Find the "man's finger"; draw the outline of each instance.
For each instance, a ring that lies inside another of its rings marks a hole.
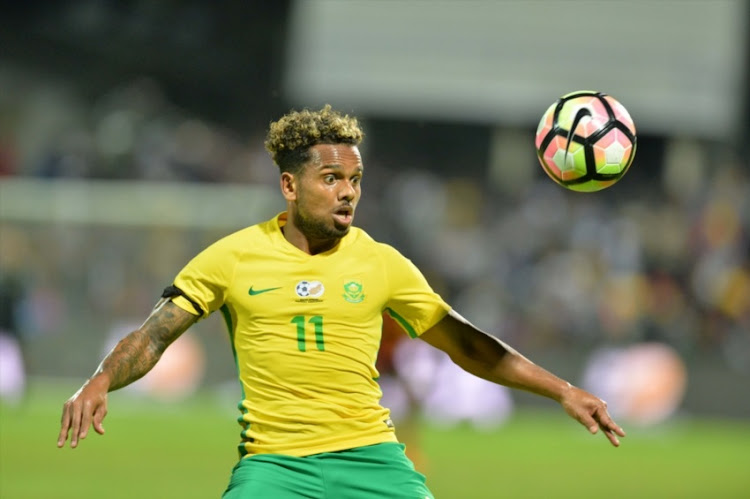
[[[603,432],[609,440],[613,446],[618,447],[619,447],[620,443],[619,440],[615,434],[611,431],[607,429],[603,428],[602,427]]]
[[[600,408],[592,415],[598,422],[603,432],[609,440],[612,445],[619,448],[620,442],[616,435],[625,436],[625,432],[612,420],[607,411],[606,408]]]
[[[599,410],[595,415],[596,420],[598,421],[601,426],[603,430],[610,431],[622,437],[626,436],[625,431],[618,425],[614,422],[606,410]]]
[[[97,408],[94,414],[93,421],[93,426],[95,431],[100,434],[104,434],[105,431],[102,422],[107,412],[106,405],[101,403]]]
[[[66,404],[63,410],[61,420],[61,429],[58,438],[57,444],[58,448],[63,447],[67,439],[70,426],[70,412],[69,408],[70,406]]]
[[[88,433],[89,428],[91,424],[92,418],[92,404],[89,402],[84,402],[83,407],[81,421],[81,426],[79,432],[79,439],[85,439]]]
[[[589,414],[585,413],[581,413],[577,415],[578,421],[587,428],[590,433],[593,434],[597,433],[599,425]]]
[[[613,422],[611,420],[610,423],[606,425],[605,425],[608,430],[613,432],[621,437],[625,437],[626,435],[625,431],[619,426]]]
[[[626,436],[626,432],[622,428],[612,421],[611,420],[609,427],[612,431],[621,437],[625,437]]]
[[[72,421],[70,439],[70,445],[73,449],[77,446],[78,442],[80,427],[81,419],[81,415],[82,411],[80,403],[73,403],[72,406]]]

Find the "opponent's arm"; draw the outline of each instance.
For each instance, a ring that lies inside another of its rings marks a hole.
[[[70,446],[74,448],[78,445],[78,440],[86,437],[91,424],[100,435],[104,433],[102,421],[107,412],[107,393],[125,386],[140,378],[153,368],[167,347],[195,322],[198,317],[187,312],[166,299],[162,299],[142,326],[121,340],[103,360],[95,372],[69,400],[64,404],[57,447],[63,447],[70,431]]]
[[[619,446],[617,435],[625,436],[624,432],[609,416],[605,402],[591,394],[570,384],[534,363],[500,340],[481,331],[452,310],[444,319],[419,337],[428,343],[446,352],[455,363],[468,372],[484,379],[503,385],[527,391],[550,398],[559,402],[568,414],[588,428],[591,433],[596,433],[600,427],[613,445]]]

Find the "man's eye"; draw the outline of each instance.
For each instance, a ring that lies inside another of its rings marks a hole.
[[[324,182],[330,184],[334,183],[336,179],[334,175],[330,174],[324,176]]]
[[[352,183],[355,184],[355,185],[360,183],[361,181],[361,177],[355,177],[352,179]]]

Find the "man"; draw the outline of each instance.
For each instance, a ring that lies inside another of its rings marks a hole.
[[[472,326],[435,293],[415,266],[392,247],[375,242],[366,233],[352,225],[364,171],[358,147],[363,135],[356,119],[339,113],[326,106],[319,111],[292,112],[271,125],[265,145],[280,169],[280,189],[287,203],[287,211],[266,222],[242,230],[215,243],[192,259],[166,290],[145,323],[118,343],[91,377],[64,405],[58,447],[63,447],[70,431],[71,447],[76,447],[91,425],[100,435],[107,410],[107,393],[135,381],[149,371],[170,344],[200,318],[220,309],[230,332],[242,390],[240,456],[224,498],[422,498],[433,497],[398,443],[388,410],[381,406],[375,366],[384,311],[409,333],[446,352],[456,364],[471,373],[494,382],[552,398],[593,434],[600,428],[614,446],[625,432],[610,419],[603,401],[544,370],[502,342]]]

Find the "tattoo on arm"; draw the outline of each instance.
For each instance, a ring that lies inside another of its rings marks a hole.
[[[157,304],[152,313],[139,329],[131,333],[120,341],[101,363],[94,376],[102,374],[106,375],[110,380],[109,391],[115,390],[123,387],[139,379],[152,369],[168,346],[193,324],[199,318],[187,312],[167,300],[162,300]]]

